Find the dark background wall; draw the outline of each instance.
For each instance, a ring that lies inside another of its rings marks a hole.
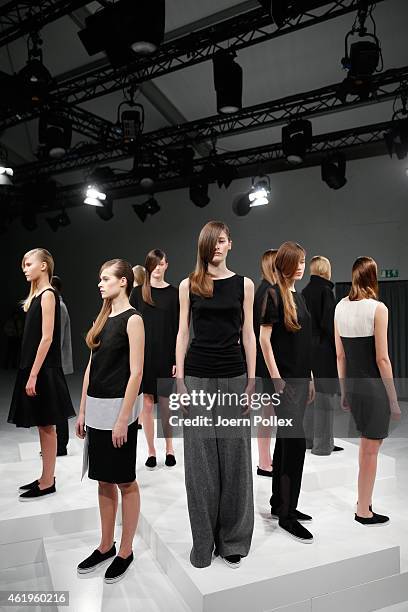
[[[97,288],[99,264],[114,257],[126,257],[132,264],[143,263],[147,250],[158,247],[166,251],[170,262],[167,280],[176,286],[194,267],[198,234],[203,224],[212,219],[218,219],[227,223],[232,233],[233,247],[228,260],[228,267],[259,282],[259,257],[266,248],[277,247],[285,240],[296,240],[306,248],[308,258],[316,254],[328,256],[332,262],[334,281],[349,281],[352,262],[357,256],[365,254],[375,257],[380,268],[398,268],[402,279],[408,279],[407,235],[408,225],[408,178],[405,173],[405,163],[383,157],[350,162],[347,170],[348,184],[336,193],[320,181],[320,167],[271,175],[272,201],[269,206],[253,209],[247,217],[237,218],[230,209],[234,194],[248,188],[250,179],[233,182],[228,191],[210,185],[211,204],[203,209],[196,208],[189,200],[187,191],[175,191],[156,195],[162,210],[142,224],[130,206],[135,200],[120,200],[114,203],[114,218],[109,222],[100,221],[92,207],[84,206],[68,210],[71,226],[53,233],[43,217],[39,218],[38,229],[33,232],[25,231],[17,219],[13,222],[7,234],[1,235],[0,252],[3,276],[0,306],[0,330],[16,302],[27,294],[27,286],[20,267],[21,257],[30,248],[42,246],[50,250],[56,260],[56,272],[64,281],[64,295],[71,314],[75,368],[81,369],[88,358],[83,336],[101,304]],[[308,280],[306,276],[300,287]]]

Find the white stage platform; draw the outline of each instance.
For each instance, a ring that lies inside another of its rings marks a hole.
[[[104,568],[85,579],[76,575],[76,564],[98,545],[97,484],[86,477],[80,482],[82,441],[70,439],[69,456],[57,459],[57,494],[48,499],[27,503],[18,502],[17,485],[38,476],[40,465],[37,442],[19,444],[21,461],[0,465],[3,494],[0,504],[0,569],[26,566],[29,562],[48,565],[51,587],[70,591],[71,603],[68,609],[75,612],[119,609],[162,612],[216,612],[227,609],[243,612],[369,612],[408,600],[408,551],[401,549],[401,542],[408,542],[408,530],[405,507],[395,502],[395,460],[382,454],[380,458],[376,494],[382,505],[375,504],[376,511],[390,512],[392,520],[389,525],[371,529],[362,527],[353,520],[358,446],[341,441],[346,451],[326,457],[317,457],[307,452],[302,493],[299,508],[313,515],[314,519],[310,527],[316,541],[309,547],[293,540],[280,530],[269,515],[270,480],[254,477],[254,491],[256,503],[255,530],[250,553],[237,570],[232,570],[216,558],[210,568],[196,569],[190,563],[191,536],[185,496],[181,440],[176,440],[177,467],[170,469],[163,467],[163,440],[157,443],[159,468],[152,472],[144,469],[145,449],[144,436],[140,436],[138,451],[138,477],[142,502],[140,522],[134,548],[135,561],[126,579],[114,585],[105,585],[102,580]],[[254,442],[254,472],[257,466]]]

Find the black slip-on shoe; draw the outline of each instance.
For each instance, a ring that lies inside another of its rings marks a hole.
[[[55,480],[54,484],[50,487],[41,490],[38,484],[30,489],[27,490],[19,496],[19,501],[30,501],[37,500],[50,495],[56,493]]]
[[[118,581],[123,578],[133,560],[134,560],[133,551],[127,558],[123,558],[119,556],[116,556],[105,572],[104,581],[106,583],[113,583]]]
[[[387,516],[378,514],[373,512],[373,516],[368,518],[365,517],[361,517],[356,514],[355,515],[355,521],[356,521],[365,526],[377,526],[384,525],[390,521],[389,517]]]
[[[39,480],[34,480],[34,481],[25,485],[23,485],[19,487],[19,491],[22,492],[29,490],[38,486],[39,486]],[[56,482],[56,481],[54,476],[54,486]]]
[[[311,516],[301,512],[299,510],[295,510],[294,513],[294,519],[301,523],[305,522],[309,522],[313,520]],[[271,514],[272,518],[276,519],[280,519],[278,514],[275,510],[271,508]]]
[[[335,445],[332,450],[332,452],[344,451],[344,448],[339,446],[337,446]]]
[[[227,566],[234,569],[239,567],[241,563],[241,556],[239,555],[229,555],[224,557],[223,558],[223,559]]]
[[[146,468],[152,470],[156,468],[157,466],[157,461],[155,456],[149,456],[145,463]]]
[[[296,520],[292,520],[283,522],[279,521],[279,527],[289,535],[296,540],[302,543],[306,543],[308,544],[313,542],[313,535],[304,527]]]
[[[273,471],[272,468],[269,472],[269,470],[264,470],[258,467],[257,465],[257,475],[261,477],[270,478],[273,476]]]
[[[168,467],[174,467],[176,464],[176,459],[174,455],[175,454],[168,453],[167,455],[166,453],[165,466]]]
[[[83,574],[91,572],[104,563],[108,560],[116,555],[116,551],[115,542],[114,542],[110,550],[104,553],[102,553],[97,549],[93,551],[91,555],[84,560],[78,564],[77,569],[78,573]]]

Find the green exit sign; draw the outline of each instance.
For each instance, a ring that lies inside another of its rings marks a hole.
[[[398,269],[382,269],[381,272],[381,278],[396,278],[399,276],[399,272]]]

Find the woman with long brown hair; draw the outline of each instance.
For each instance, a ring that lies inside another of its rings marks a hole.
[[[389,517],[375,513],[372,508],[372,495],[376,476],[378,453],[383,440],[388,434],[390,415],[397,420],[401,414],[394,385],[392,366],[389,358],[387,341],[388,309],[378,298],[377,266],[372,257],[358,257],[352,266],[352,286],[348,296],[344,298],[337,304],[335,312],[335,337],[338,371],[341,389],[341,403],[344,410],[351,410],[358,431],[361,435],[359,457],[358,496],[355,521],[367,526],[388,523]]]
[[[72,418],[75,414],[61,365],[60,326],[61,315],[59,297],[51,285],[54,268],[54,261],[51,254],[43,248],[35,248],[25,254],[22,261],[22,269],[30,286],[30,292],[23,304],[23,309],[26,315],[22,345],[20,363],[8,418],[8,423],[13,423],[18,427],[38,427],[40,440],[42,461],[42,473],[40,478],[20,487],[19,501],[28,501],[56,493],[54,476],[57,450],[57,440],[55,426],[68,418]]]
[[[186,489],[193,545],[189,558],[193,566],[202,568],[210,565],[213,553],[221,556],[229,567],[236,568],[248,553],[251,543],[254,519],[251,456],[251,428],[242,423],[229,427],[229,417],[242,414],[241,407],[222,399],[244,392],[249,398],[253,387],[255,374],[256,346],[253,328],[253,303],[254,287],[252,280],[229,271],[225,263],[232,244],[229,228],[222,222],[210,221],[202,228],[198,240],[196,269],[180,283],[180,320],[176,351],[178,391],[196,393],[216,398],[211,407],[201,402],[197,408],[192,405],[188,409],[192,419],[205,417],[209,420],[196,427],[184,423],[184,456]],[[189,345],[190,312],[195,336]],[[225,427],[218,427],[220,417],[227,417]],[[241,331],[245,354],[245,362],[240,341]],[[226,391],[220,400],[219,391]]]
[[[261,260],[261,268],[262,280],[255,293],[254,300],[254,312],[253,316],[255,337],[257,345],[256,368],[256,376],[262,378],[262,388],[265,393],[274,393],[273,385],[269,385],[269,374],[259,342],[260,323],[261,309],[265,294],[268,288],[276,284],[275,259],[276,259],[277,249],[268,249],[263,254]],[[271,426],[267,426],[259,425],[257,431],[259,460],[257,468],[257,475],[263,477],[272,478],[272,461],[270,448],[272,432]],[[271,414],[270,409],[265,407],[265,418]]]
[[[296,291],[294,283],[303,277],[305,266],[305,250],[298,243],[286,242],[279,247],[275,260],[276,284],[266,290],[261,315],[260,343],[267,368],[276,390],[281,394],[281,402],[275,409],[278,418],[292,419],[288,425],[278,425],[273,460],[273,471],[272,494],[270,501],[272,517],[278,519],[280,528],[296,540],[305,543],[311,543],[314,536],[300,523],[312,520],[310,516],[299,511],[297,507],[301,486],[306,446],[303,429],[303,421],[306,405],[314,400],[314,387],[311,378],[311,320],[302,294]]]
[[[145,347],[143,381],[143,389],[144,399],[142,415],[143,426],[148,446],[148,457],[145,464],[148,469],[153,470],[157,467],[156,452],[154,442],[154,404],[158,404],[158,411],[160,415],[166,442],[166,448],[165,467],[174,467],[176,463],[171,434],[171,430],[168,426],[168,390],[171,385],[170,379],[175,375],[175,351],[179,317],[179,300],[177,288],[166,282],[164,277],[168,267],[167,255],[161,249],[153,249],[147,254],[145,262],[145,275],[143,284],[134,288],[130,296],[130,302],[142,315],[145,328]]]
[[[130,264],[121,258],[105,262],[101,267],[99,287],[103,303],[101,310],[86,337],[86,342],[92,353],[84,375],[79,414],[76,425],[76,436],[87,439],[84,451],[84,462],[89,478],[98,481],[98,497],[102,531],[100,544],[96,550],[78,565],[78,573],[83,574],[94,570],[108,560],[114,558],[105,573],[104,579],[106,583],[116,582],[123,577],[133,560],[132,544],[139,516],[140,500],[135,471],[138,419],[142,401],[140,390],[143,367],[144,343],[144,331],[143,322],[139,314],[129,303],[129,297],[133,284],[133,272]],[[118,501],[118,487],[122,497],[122,534],[120,548],[117,556],[114,538],[115,523]]]

